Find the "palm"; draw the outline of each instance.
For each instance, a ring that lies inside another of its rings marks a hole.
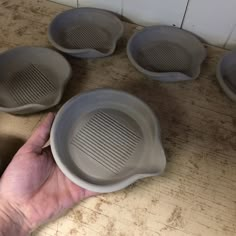
[[[5,172],[1,180],[0,191],[1,195],[5,198],[19,206],[20,210],[26,215],[33,227],[43,223],[47,220],[55,217],[59,215],[79,201],[94,194],[77,186],[64,176],[64,175],[57,167],[53,159],[50,147],[42,148],[45,143],[47,142],[51,125],[53,118],[52,114],[38,129],[29,140],[18,152],[15,156]]]

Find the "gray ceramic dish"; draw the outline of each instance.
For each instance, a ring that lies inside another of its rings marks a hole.
[[[0,54],[0,111],[16,114],[27,114],[45,110],[58,104],[62,96],[64,88],[68,81],[71,75],[71,68],[68,62],[58,53],[50,49],[37,47],[19,47]]]
[[[152,26],[145,28],[141,31],[134,34],[129,41],[127,48],[127,53],[131,62],[136,68],[138,70],[149,78],[165,82],[171,82],[189,80],[195,79],[199,76],[202,63],[206,57],[206,50],[200,41],[192,34],[184,30],[175,27],[167,26]]]
[[[236,102],[236,51],[232,51],[223,56],[223,57],[220,61],[217,68],[217,76],[219,83],[223,90],[229,98]]]
[[[58,50],[76,57],[85,58],[89,58],[104,57],[112,54],[115,50],[117,42],[123,33],[123,25],[121,21],[113,14],[109,12],[102,10],[94,8],[79,8],[70,10],[64,12],[55,17],[55,18],[50,25],[48,32],[48,37],[53,46],[57,48]]]
[[[107,89],[98,89],[73,98],[64,105],[56,116],[51,132],[51,144],[53,155],[58,166],[67,177],[76,184],[86,189],[97,192],[111,192],[119,190],[126,187],[139,179],[151,176],[159,175],[164,171],[166,163],[166,157],[161,142],[159,123],[155,115],[147,105],[137,98],[124,92]]]

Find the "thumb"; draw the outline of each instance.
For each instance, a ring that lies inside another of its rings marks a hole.
[[[51,127],[55,116],[53,113],[49,113],[45,119],[36,130],[35,130],[31,136],[25,144],[20,151],[33,151],[37,153],[41,153],[42,149],[49,139]]]

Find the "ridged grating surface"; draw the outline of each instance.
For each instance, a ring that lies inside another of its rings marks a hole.
[[[137,134],[118,121],[113,117],[106,113],[101,111],[95,114],[86,124],[75,136],[72,141],[72,144],[85,154],[87,156],[98,163],[111,172],[117,174],[125,166],[127,162],[132,156],[137,148],[137,146],[141,139],[141,137]]]
[[[147,48],[143,48],[138,54],[138,58],[137,58],[140,65],[146,69],[153,72],[180,72],[187,73],[191,68],[191,57],[187,51],[183,48],[176,44],[164,42],[163,43],[159,43],[154,46]]]
[[[64,43],[67,48],[74,49],[96,49],[101,51],[106,50],[109,48],[112,40],[111,36],[109,36],[109,32],[108,32],[101,28],[96,27],[96,25],[83,25],[81,26],[72,28],[66,31],[64,37]]]
[[[10,80],[5,80],[4,85],[11,95],[16,104],[20,106],[23,105],[35,103],[39,102],[41,99],[51,93],[55,92],[56,88],[54,84],[35,66],[35,65],[31,64],[30,65],[21,71],[18,72],[13,75],[12,76]]]

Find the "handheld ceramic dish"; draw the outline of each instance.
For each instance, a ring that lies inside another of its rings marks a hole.
[[[52,50],[46,48],[32,47],[19,47],[0,54],[0,111],[16,114],[27,114],[36,112],[47,109],[59,103],[65,86],[71,75],[71,68],[67,61],[58,53]]]
[[[49,28],[48,34],[49,40],[52,44],[55,47],[62,52],[67,53],[73,56],[83,58],[89,58],[104,57],[112,54],[115,50],[118,39],[122,36],[123,32],[123,24],[116,16],[109,12],[102,10],[94,8],[78,8],[70,10],[64,12],[55,17],[51,24]]]
[[[205,49],[201,43],[193,34],[175,27],[167,26],[153,26],[144,28],[142,31],[135,33],[129,41],[127,48],[127,53],[131,62],[136,68],[138,70],[149,78],[165,82],[172,82],[196,79],[200,73],[200,67],[206,56],[206,52]]]
[[[54,122],[51,133],[51,145],[53,154],[56,162],[64,174],[72,181],[76,184],[86,189],[97,192],[111,192],[119,190],[128,186],[137,180],[145,177],[159,175],[164,171],[166,163],[165,154],[161,143],[160,130],[158,121],[154,114],[147,105],[137,98],[124,92],[107,89],[98,89],[73,98],[63,106],[57,115]]]
[[[217,68],[217,76],[219,83],[223,90],[229,98],[236,102],[236,51],[231,51],[233,52],[228,53],[225,55],[223,57],[220,61]]]

